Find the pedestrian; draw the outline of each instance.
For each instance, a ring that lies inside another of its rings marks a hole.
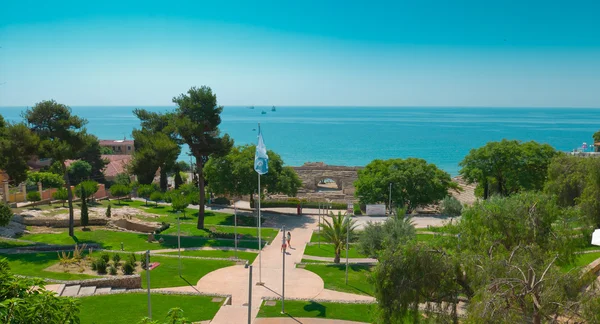
[[[284,253],[286,252],[286,247],[287,247],[285,242],[283,242],[281,248],[281,252]]]
[[[292,248],[291,245],[291,232],[288,231],[287,236],[287,245],[291,248]]]

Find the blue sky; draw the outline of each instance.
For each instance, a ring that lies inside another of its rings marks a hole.
[[[50,98],[69,105],[170,105],[172,97],[195,85],[210,85],[223,105],[340,105],[363,106],[477,106],[600,107],[600,2],[592,0],[582,1],[535,0],[519,1],[281,1],[149,1],[4,1],[0,14],[0,106],[26,106]]]

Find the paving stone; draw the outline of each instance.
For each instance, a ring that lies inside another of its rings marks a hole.
[[[100,288],[97,288],[95,292],[97,294],[102,294],[109,293],[111,291],[111,287],[104,287]]]
[[[221,302],[225,299],[218,297],[216,297],[212,299],[212,302]]]
[[[92,295],[95,293],[96,287],[94,286],[90,286],[88,287],[81,287],[79,291],[79,295],[81,296],[83,295],[87,296]]]
[[[276,305],[276,301],[268,300],[270,301],[265,301],[264,304],[266,306],[274,306]]]
[[[66,286],[64,290],[63,291],[62,296],[70,297],[74,297],[77,296],[81,287],[80,285],[76,285],[72,286]]]

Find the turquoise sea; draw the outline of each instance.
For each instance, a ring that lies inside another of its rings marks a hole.
[[[267,148],[279,153],[288,165],[298,166],[308,161],[320,161],[333,165],[362,166],[374,159],[417,157],[425,159],[453,175],[458,175],[458,164],[470,149],[479,147],[490,141],[505,139],[532,140],[550,144],[559,150],[570,151],[581,146],[583,142],[592,143],[592,133],[600,129],[600,109],[552,108],[492,108],[366,107],[290,107],[280,106],[275,113],[268,107],[225,107],[222,116],[222,131],[230,134],[237,144],[256,143],[257,124],[260,123]],[[175,107],[88,107],[72,107],[74,113],[88,120],[87,130],[102,139],[114,139],[131,138],[132,129],[140,126],[132,112],[132,108],[143,108],[154,111],[168,111]],[[0,107],[0,113],[9,121],[21,121],[20,113],[27,107]],[[180,158],[189,161],[185,151]]]

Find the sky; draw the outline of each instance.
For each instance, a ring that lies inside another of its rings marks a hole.
[[[600,1],[527,0],[477,1],[422,0],[418,1],[311,1],[151,1],[33,1],[2,1],[0,13],[0,106],[30,106],[42,100],[53,99],[71,106],[134,105],[172,105],[171,99],[193,86],[208,85],[216,92],[220,105],[360,106],[485,106],[508,107],[600,107]]]

